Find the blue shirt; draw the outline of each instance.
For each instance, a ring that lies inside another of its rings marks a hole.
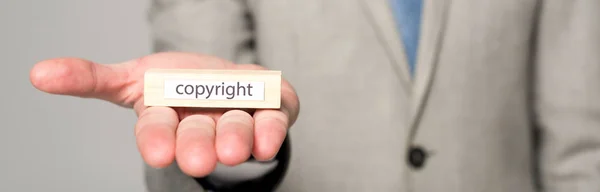
[[[402,41],[403,41],[405,49],[410,71],[411,74],[413,74],[416,62],[420,31],[421,16],[423,0],[391,0],[391,6],[395,17]]]

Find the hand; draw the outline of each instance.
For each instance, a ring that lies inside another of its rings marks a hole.
[[[144,161],[149,165],[157,168],[166,167],[176,159],[182,171],[191,176],[201,177],[210,174],[215,168],[217,162],[231,166],[243,163],[252,155],[258,160],[272,159],[277,153],[286,136],[288,129],[295,121],[299,112],[299,103],[297,95],[290,84],[282,80],[282,106],[280,110],[264,109],[249,111],[233,109],[218,109],[151,107],[144,106],[143,83],[144,72],[149,68],[172,68],[265,70],[261,66],[249,64],[236,64],[214,57],[184,53],[158,53],[122,63],[107,65],[103,65],[76,58],[66,58],[46,60],[35,65],[30,73],[31,83],[38,89],[47,93],[105,100],[124,107],[133,108],[139,118],[134,129],[138,148]]]

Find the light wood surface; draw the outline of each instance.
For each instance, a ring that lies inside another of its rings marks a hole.
[[[265,70],[214,70],[192,69],[150,69],[145,72],[144,83],[144,102],[146,106],[196,107],[211,108],[280,108],[281,86],[281,71]]]

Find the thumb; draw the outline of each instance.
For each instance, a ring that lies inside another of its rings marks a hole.
[[[37,63],[30,72],[30,81],[34,87],[42,91],[53,94],[66,95],[88,98],[95,98],[107,100],[115,103],[119,98],[122,91],[127,84],[128,75],[128,66],[125,64],[101,65],[87,60],[75,58],[60,58],[47,60]]]

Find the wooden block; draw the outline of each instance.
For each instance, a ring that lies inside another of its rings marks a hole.
[[[281,71],[259,70],[218,70],[184,69],[150,69],[145,72],[144,83],[144,102],[146,106],[196,107],[215,108],[280,108],[281,86]]]

